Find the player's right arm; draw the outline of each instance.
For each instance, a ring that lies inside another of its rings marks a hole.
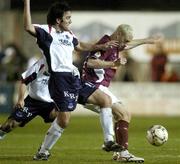
[[[15,107],[20,108],[22,108],[24,105],[24,99],[26,91],[26,86],[21,80],[19,83],[18,97],[17,103],[16,103]]]
[[[24,21],[24,29],[29,33],[34,36],[36,36],[36,31],[34,25],[33,26],[31,17],[30,6],[30,0],[24,0],[24,13],[23,17]]]
[[[27,86],[31,84],[31,82],[32,82],[36,79],[38,75],[37,75],[44,66],[44,60],[43,58],[39,60],[35,63],[29,68],[24,72],[21,75],[21,81],[19,83],[18,98],[18,100],[15,106],[16,107],[20,108],[24,106],[24,100],[27,89]]]
[[[92,51],[103,50],[105,51],[109,49],[110,48],[114,47],[118,47],[119,45],[117,41],[113,40],[111,41],[109,41],[103,44],[97,44],[91,43],[79,42],[77,46],[76,45],[75,50],[80,51]]]
[[[157,36],[152,36],[147,38],[141,39],[135,39],[127,43],[127,46],[123,49],[126,50],[133,49],[134,48],[141,45],[146,44],[155,44],[163,42],[162,41],[162,36],[161,36],[155,35]]]

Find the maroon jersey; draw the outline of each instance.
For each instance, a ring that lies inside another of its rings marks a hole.
[[[118,59],[119,57],[119,49],[116,47],[112,47],[114,48],[109,49],[106,51],[96,51],[90,52],[88,56],[87,57],[86,61],[84,62],[82,75],[82,79],[86,81],[88,81],[94,84],[98,87],[100,85],[102,85],[108,87],[116,72],[116,68],[109,68],[99,69],[87,68],[87,63],[88,59],[92,58],[97,59],[103,60],[106,61],[114,61]],[[97,44],[103,44],[111,40],[109,36],[108,35],[104,35]],[[124,48],[123,46],[122,50]]]

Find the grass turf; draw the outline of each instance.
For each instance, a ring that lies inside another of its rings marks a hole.
[[[52,156],[50,157],[49,161],[33,161],[32,158],[34,154],[37,150],[44,137],[45,134],[50,124],[44,124],[41,118],[37,118],[35,119],[23,128],[17,128],[12,132],[8,134],[4,140],[0,140],[0,164],[26,164],[35,163],[42,164],[40,163],[57,164],[111,164],[119,163],[112,160],[112,153],[108,153],[101,150],[101,146],[103,142],[103,138],[98,116],[88,117],[82,117],[72,116],[70,124],[68,128],[64,132],[62,137],[53,148],[51,152]],[[180,164],[180,134],[179,129],[180,125],[179,123],[180,117],[133,117],[130,125],[129,132],[129,151],[134,154],[141,157],[145,158],[145,164]],[[146,131],[152,124],[160,124],[166,127],[169,133],[169,138],[168,142],[164,145],[160,147],[156,147],[149,144],[146,140]],[[0,115],[0,122],[2,122],[6,119],[7,115]]]

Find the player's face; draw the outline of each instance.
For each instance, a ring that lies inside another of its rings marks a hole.
[[[118,33],[117,36],[117,40],[119,43],[119,48],[123,47],[124,46],[129,42],[132,41],[133,37],[132,34],[126,34]]]
[[[126,40],[129,42],[133,40],[133,36],[134,35],[130,34],[128,36],[127,34]]]
[[[116,40],[119,42],[120,48],[123,44],[124,45],[132,40],[132,37],[128,35],[123,35],[120,33],[118,33],[117,36]]]
[[[69,30],[69,25],[72,23],[71,18],[71,11],[66,11],[68,12],[64,12],[64,14],[62,20],[60,24],[60,27],[65,30]]]
[[[122,43],[126,43],[132,41],[133,37],[131,33],[124,33],[124,34],[120,36],[120,40]]]

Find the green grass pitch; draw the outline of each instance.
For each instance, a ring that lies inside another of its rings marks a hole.
[[[51,152],[52,156],[50,157],[49,161],[33,161],[32,159],[33,155],[37,150],[50,124],[44,124],[41,118],[37,118],[35,119],[23,128],[17,128],[12,132],[7,135],[5,139],[0,141],[0,164],[39,164],[43,163],[52,164],[111,164],[119,163],[112,160],[112,153],[108,153],[101,150],[101,146],[103,142],[103,138],[98,116],[86,116],[82,117],[72,116],[70,124],[68,128],[64,132],[63,136],[57,143],[54,147]],[[145,158],[145,164],[180,164],[180,117],[133,117],[130,125],[129,132],[129,151],[138,156]],[[146,131],[152,124],[160,124],[167,128],[169,134],[169,138],[168,142],[164,145],[160,147],[156,147],[149,144],[146,140]],[[1,115],[0,118],[0,122],[4,121],[7,116]]]

